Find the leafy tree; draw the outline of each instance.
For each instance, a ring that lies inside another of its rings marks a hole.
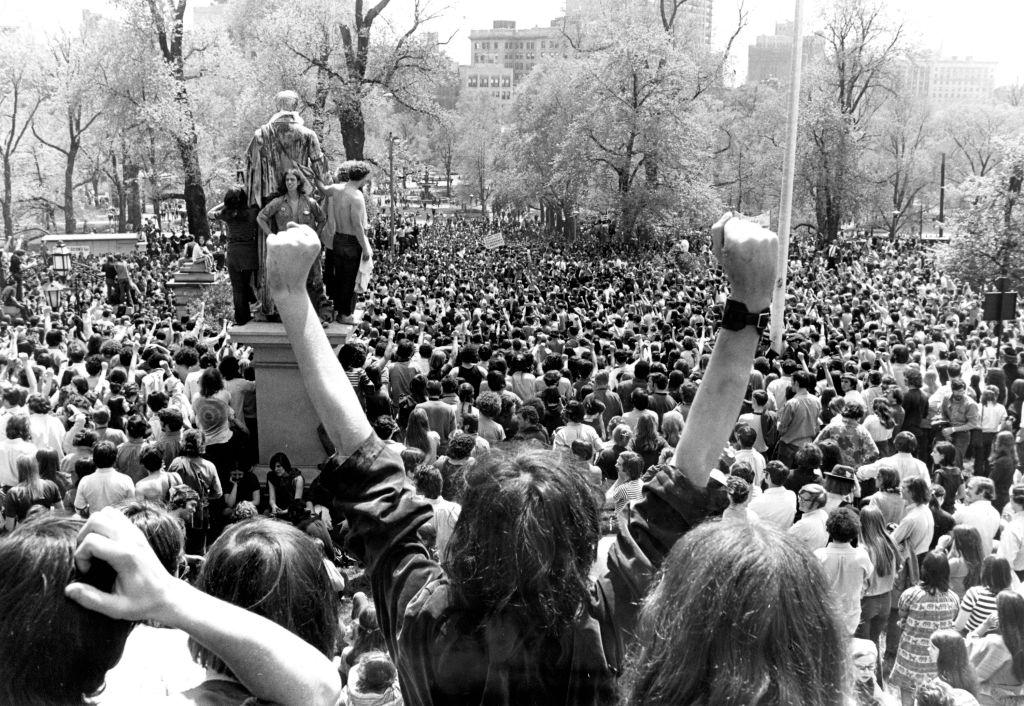
[[[122,0],[128,13],[127,20],[132,27],[149,34],[156,44],[158,55],[162,61],[165,78],[170,80],[173,90],[172,102],[164,107],[173,109],[173,120],[165,121],[165,126],[176,145],[182,168],[183,195],[189,231],[198,238],[209,237],[210,231],[207,217],[206,198],[200,156],[200,139],[195,114],[186,82],[186,59],[194,48],[185,44],[184,17],[189,0]]]
[[[39,89],[40,78],[37,72],[34,57],[38,50],[28,36],[19,33],[6,35],[0,44],[0,168],[2,172],[2,191],[0,195],[0,210],[2,214],[5,239],[9,245],[14,241],[14,173],[16,168],[15,157],[32,123],[43,97]]]
[[[903,26],[887,18],[884,0],[838,0],[824,6],[824,26],[820,33],[825,43],[825,55],[819,64],[808,69],[806,97],[801,108],[802,128],[800,172],[809,208],[814,214],[819,238],[828,242],[838,235],[842,223],[858,211],[865,196],[865,186],[871,182],[864,170],[864,156],[869,147],[875,115],[892,94],[896,79],[894,62],[902,53]]]
[[[1005,136],[1024,130],[1024,109],[1002,104],[972,104],[955,106],[946,111],[942,118],[941,125],[950,155],[949,166],[951,179],[958,181],[970,176],[984,176],[997,166],[1001,157],[998,147]]]
[[[487,203],[491,195],[493,172],[500,130],[500,107],[488,96],[473,96],[460,99],[459,110],[460,119],[458,132],[459,136],[456,151],[456,162],[463,180],[464,190],[468,190],[479,199],[482,214],[487,215]]]
[[[868,158],[869,172],[876,175],[877,193],[870,206],[875,223],[884,223],[891,238],[918,221],[921,196],[936,183],[933,144],[934,119],[928,106],[909,98],[899,98],[892,101],[878,114],[878,132],[872,153]]]
[[[86,133],[104,113],[104,97],[95,87],[96,76],[102,72],[101,64],[108,56],[107,41],[109,37],[104,35],[104,24],[97,15],[86,14],[76,35],[62,33],[50,40],[45,54],[46,96],[44,110],[37,113],[32,128],[32,133],[39,142],[61,155],[64,163],[63,175],[62,202],[51,205],[64,213],[64,233],[76,233],[74,191],[92,180],[91,174],[80,180],[75,180],[76,168]]]
[[[964,197],[964,206],[955,212],[952,219],[953,235],[949,244],[942,249],[940,262],[946,272],[978,289],[990,285],[999,276],[1007,276],[1015,288],[1024,283],[1024,203],[1021,199],[1021,187],[1024,180],[1024,138],[1018,136],[1013,139],[997,139],[995,145],[1003,157],[985,176],[971,175],[961,187]]]
[[[272,11],[264,13],[259,36],[262,41],[279,48],[299,61],[297,74],[307,76],[304,96],[314,113],[313,128],[326,121],[324,116],[332,115],[338,123],[346,159],[364,159],[367,138],[365,104],[374,92],[385,93],[398,104],[414,111],[438,112],[431,88],[444,76],[448,64],[441,57],[438,45],[422,32],[424,26],[441,14],[429,0],[412,0],[412,8],[399,25],[384,15],[392,0],[378,0],[368,5],[361,0],[341,4],[334,0],[291,0],[268,4]]]
[[[782,163],[786,120],[785,92],[776,82],[762,82],[740,86],[733,90],[724,92],[715,110],[718,145],[715,149],[715,177],[714,185],[732,210],[750,214],[759,213],[777,205],[781,184],[778,165]]]

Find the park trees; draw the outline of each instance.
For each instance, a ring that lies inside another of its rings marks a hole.
[[[952,221],[954,230],[950,243],[942,249],[940,262],[948,273],[978,289],[990,284],[999,276],[1007,277],[1015,287],[1024,282],[1024,203],[1021,192],[1024,175],[1024,137],[1018,136],[1012,139],[997,139],[994,146],[1002,156],[998,163],[983,175],[972,175],[962,184],[963,206],[955,211]]]
[[[560,226],[565,237],[574,237],[577,210],[585,194],[593,169],[588,162],[578,158],[590,151],[585,137],[577,128],[575,120],[584,108],[577,93],[564,90],[566,72],[571,70],[571,59],[557,59],[532,72],[519,90],[508,119],[507,129],[502,136],[497,167],[496,187],[504,201],[529,208],[534,202],[538,205],[543,222],[550,229]]]
[[[33,58],[37,50],[30,38],[21,34],[8,34],[0,44],[0,168],[2,179],[0,200],[5,240],[11,243],[15,233],[14,216],[16,155],[24,146],[24,141],[43,97],[37,65]]]
[[[838,0],[825,6],[821,36],[825,46],[824,56],[817,64],[808,67],[806,96],[801,108],[802,149],[798,155],[805,199],[814,216],[819,238],[825,243],[837,237],[842,223],[860,210],[866,197],[865,187],[872,182],[864,170],[866,153],[870,146],[876,115],[893,93],[897,78],[895,62],[903,50],[903,24],[889,19],[883,0]]]
[[[109,56],[103,31],[105,23],[98,15],[86,14],[76,33],[62,32],[50,38],[42,57],[42,71],[44,79],[44,103],[32,122],[32,135],[43,145],[59,154],[63,163],[62,198],[60,202],[48,202],[45,206],[62,212],[64,217],[64,233],[76,232],[75,190],[92,181],[94,175],[88,174],[81,180],[76,179],[76,169],[86,134],[103,114],[105,102],[103,94],[96,89],[96,77],[104,71],[103,63]],[[34,198],[50,201],[45,195],[37,193]]]
[[[935,119],[929,106],[910,97],[901,97],[891,100],[879,113],[872,148],[866,159],[868,173],[873,175],[876,194],[868,203],[872,222],[885,224],[891,238],[923,219],[923,198],[931,186],[936,183],[937,156],[934,150]]]
[[[463,180],[464,195],[476,197],[480,202],[482,214],[486,215],[488,198],[490,198],[493,185],[493,174],[498,142],[501,132],[501,108],[490,96],[468,96],[460,100],[459,108],[458,136],[455,161]]]
[[[440,10],[429,0],[412,0],[410,12],[402,17],[385,14],[392,0],[340,2],[333,0],[291,0],[267,3],[256,11],[259,15],[257,35],[266,50],[275,51],[297,61],[296,80],[305,87],[300,92],[313,114],[314,130],[330,116],[338,126],[346,159],[364,159],[367,140],[366,103],[374,92],[385,93],[397,104],[416,111],[438,112],[431,88],[444,78],[448,69],[440,54],[438,41],[423,31],[425,25],[438,16]]]
[[[941,118],[941,128],[950,157],[949,161],[950,175],[954,181],[960,181],[970,176],[984,176],[997,166],[1001,157],[999,149],[1005,137],[1024,130],[1024,109],[1009,104],[981,104],[959,105],[946,111]]]
[[[711,162],[708,148],[712,140],[706,99],[721,83],[724,54],[710,50],[674,22],[666,29],[663,18],[645,3],[631,2],[625,13],[621,7],[599,4],[575,43],[577,69],[571,76],[568,90],[578,92],[586,108],[574,125],[589,147],[587,154],[596,171],[591,187],[604,206],[617,213],[617,233],[624,238],[649,235],[652,225],[684,203],[703,202],[711,181]]]
[[[171,90],[171,102],[162,106],[169,111],[163,126],[175,143],[182,169],[183,197],[189,231],[198,238],[206,238],[210,234],[206,205],[206,198],[200,156],[200,141],[196,118],[186,81],[186,59],[197,49],[185,42],[184,18],[188,0],[121,0],[126,12],[126,21],[133,30],[150,36],[162,63],[163,78],[169,81]]]
[[[714,148],[714,185],[730,209],[741,213],[754,214],[770,209],[778,204],[781,183],[778,165],[782,163],[786,121],[785,90],[776,82],[761,82],[743,85],[725,93],[715,102],[717,142]]]

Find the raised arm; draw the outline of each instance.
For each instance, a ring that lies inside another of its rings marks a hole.
[[[727,441],[740,409],[760,334],[752,325],[736,332],[720,327],[707,371],[701,382],[685,427],[676,449],[674,463],[696,487],[705,487],[710,472]],[[749,312],[761,312],[769,306],[775,281],[778,239],[774,233],[753,223],[730,218],[732,214],[727,214],[712,228],[712,244],[717,258],[731,285],[731,299],[743,303]]]
[[[80,532],[75,558],[78,570],[86,574],[94,560],[106,561],[118,574],[113,593],[106,593],[86,583],[70,583],[65,590],[68,597],[86,608],[123,620],[155,620],[166,626],[181,629],[220,657],[244,685],[260,700],[286,705],[339,704],[341,688],[339,673],[324,654],[287,629],[261,616],[206,594],[167,573],[140,531],[119,511],[107,507],[91,517]]]
[[[320,248],[320,240],[308,226],[295,226],[269,237],[267,255],[267,282],[292,346],[312,404],[339,454],[349,457],[373,432],[359,402],[358,398],[334,353],[305,289],[307,274]]]

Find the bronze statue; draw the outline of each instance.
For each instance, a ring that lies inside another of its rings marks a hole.
[[[323,196],[327,162],[316,133],[304,126],[304,122],[298,114],[299,96],[293,91],[283,91],[277,94],[275,101],[278,112],[265,124],[257,129],[248,147],[244,183],[250,205],[264,209],[277,198],[284,196],[282,189],[286,173],[291,169],[299,170],[310,188],[305,196],[316,207],[316,200]],[[266,229],[262,228],[258,235],[258,265],[256,286],[261,310],[256,317],[264,320],[277,314],[265,283]],[[320,310],[329,305],[324,289],[322,265],[318,258],[311,271],[308,286],[314,307]]]
[[[310,129],[305,127],[302,118],[298,115],[299,97],[294,91],[283,91],[277,94],[275,102],[278,111],[267,123],[256,130],[247,150],[245,181],[250,206],[262,207],[272,198],[279,195],[278,189],[285,172],[290,168],[298,168],[318,192],[322,192],[327,163],[317,135]]]

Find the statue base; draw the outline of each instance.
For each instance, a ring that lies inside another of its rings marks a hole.
[[[307,482],[319,474],[318,466],[327,456],[317,434],[320,421],[310,401],[290,343],[283,325],[279,323],[252,321],[242,326],[233,326],[229,331],[232,341],[252,347],[257,389],[257,410],[259,449],[257,474],[264,482],[270,457],[276,452],[284,452],[294,467],[302,472]],[[352,325],[330,324],[324,328],[332,347],[339,348],[353,329]]]

